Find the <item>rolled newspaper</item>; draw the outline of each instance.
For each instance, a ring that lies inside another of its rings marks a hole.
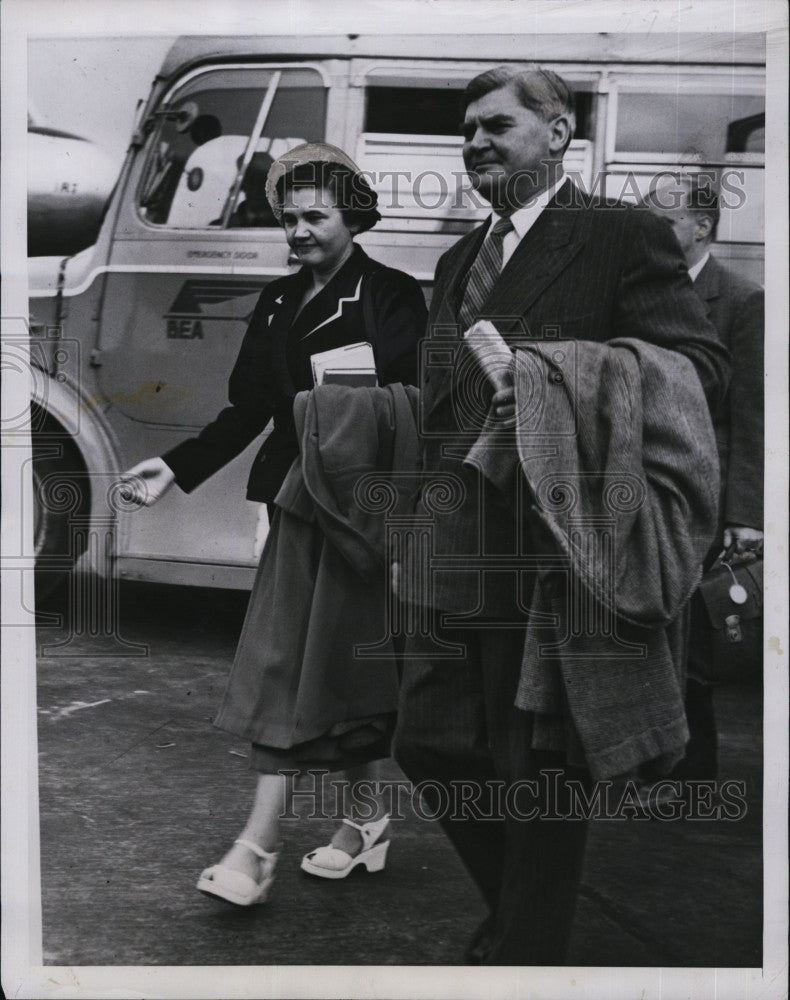
[[[496,391],[512,383],[508,376],[513,364],[513,353],[494,325],[489,320],[480,320],[475,323],[465,332],[464,337],[467,346]]]

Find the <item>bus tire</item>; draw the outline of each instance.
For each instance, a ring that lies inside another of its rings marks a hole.
[[[52,597],[63,589],[84,547],[84,531],[75,536],[71,528],[75,517],[83,517],[90,509],[89,488],[85,465],[75,445],[66,432],[51,420],[46,420],[38,432],[34,432],[32,443],[33,508],[35,571],[35,592],[37,602]]]

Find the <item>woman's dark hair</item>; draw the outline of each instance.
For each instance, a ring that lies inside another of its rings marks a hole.
[[[378,196],[370,186],[364,176],[339,163],[319,161],[309,161],[297,165],[279,179],[276,185],[276,194],[280,207],[284,202],[286,195],[294,189],[312,187],[328,190],[333,196],[335,205],[341,212],[347,227],[361,233],[370,229],[382,218],[377,209]]]

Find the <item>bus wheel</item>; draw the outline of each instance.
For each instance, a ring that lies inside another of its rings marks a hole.
[[[71,530],[74,518],[85,514],[90,508],[88,477],[81,457],[67,435],[49,422],[42,433],[35,433],[33,437],[33,518],[35,565],[35,590],[37,602],[50,597],[63,588],[84,547],[84,532],[76,534]]]

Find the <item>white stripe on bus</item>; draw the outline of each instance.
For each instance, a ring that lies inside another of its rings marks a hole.
[[[296,273],[289,268],[270,268],[236,267],[226,268],[183,265],[109,265],[94,268],[82,283],[72,288],[64,287],[62,294],[66,297],[73,297],[86,291],[97,277],[104,273],[147,273],[204,274],[237,276],[256,275],[277,277]],[[29,292],[29,298],[55,298],[58,289],[47,289],[34,289]],[[412,275],[418,281],[429,282],[433,281],[434,275],[432,271]]]

